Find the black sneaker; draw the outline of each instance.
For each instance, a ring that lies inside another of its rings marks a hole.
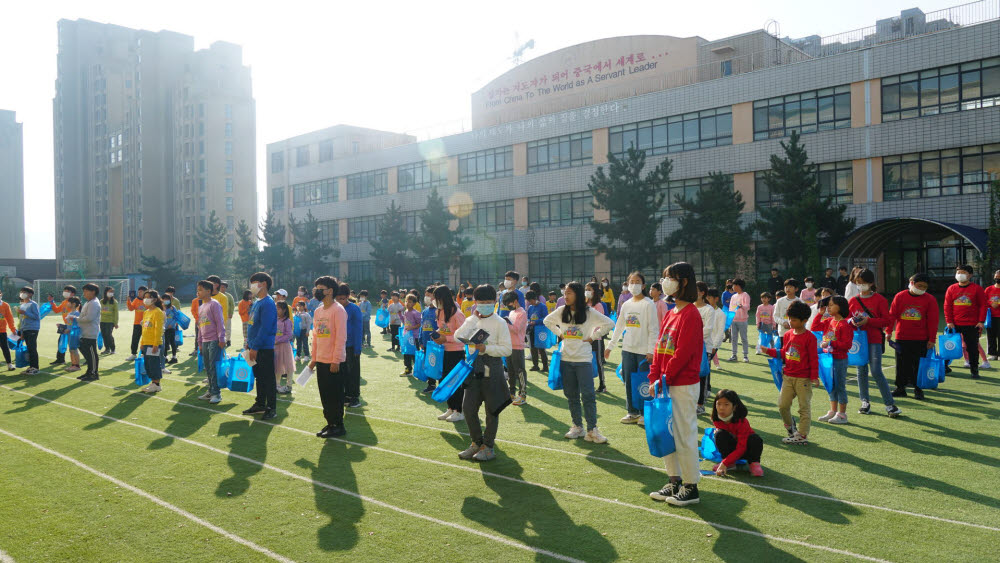
[[[605,386],[601,386],[595,391],[598,393],[607,393],[608,391],[606,387]]]
[[[77,380],[84,380],[84,378],[88,375],[85,373],[76,377]]]
[[[676,494],[665,499],[666,502],[672,505],[679,506],[684,506],[699,503],[700,501],[697,484],[683,484]]]
[[[430,393],[434,391],[436,387],[433,385],[428,384],[428,386],[424,388],[421,392],[425,394]]]
[[[861,414],[869,414],[870,410],[870,405],[869,401],[862,401],[861,404],[860,408],[858,409],[858,413]]]
[[[81,379],[80,377],[80,381],[87,382],[99,381],[99,376],[95,375],[87,375],[85,374]]]
[[[331,427],[332,426],[328,425],[315,434],[317,437],[326,438],[328,432]]]
[[[276,418],[276,410],[274,409],[270,409],[265,412],[261,418],[261,420],[270,420]]]
[[[48,365],[60,365],[65,363],[65,361],[63,360],[58,360],[58,359],[53,361]]]
[[[346,435],[346,428],[342,425],[335,426],[330,426],[325,437],[328,438],[338,437]]]
[[[242,414],[247,415],[259,414],[267,412],[268,409],[261,405],[255,404],[253,406],[243,411]]]
[[[896,387],[892,392],[891,395],[894,397],[907,397],[907,393],[905,389],[905,388]]]
[[[347,406],[347,408],[360,408],[362,405],[359,399],[353,399]]]
[[[178,363],[178,361],[176,357],[174,357],[170,359],[165,362],[169,364],[174,364]]]
[[[896,418],[900,416],[901,410],[895,405],[891,405],[886,407],[887,415],[891,418]]]
[[[980,379],[980,375],[979,374],[975,374],[971,376],[971,379]]]
[[[915,388],[914,393],[914,398],[918,400],[923,400],[925,399],[924,395],[923,390],[919,388]]]
[[[952,370],[949,365],[946,365],[946,368],[945,373],[948,374],[952,373]]]
[[[529,371],[538,372],[541,370],[536,366],[532,366],[534,367],[529,368]]]
[[[649,494],[650,498],[660,501],[665,501],[676,494],[680,488],[682,484],[680,481],[675,482],[671,481],[667,481],[669,482],[658,491],[653,492]]]

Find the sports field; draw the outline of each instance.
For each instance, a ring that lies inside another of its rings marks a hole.
[[[816,389],[809,446],[784,446],[775,387],[762,356],[751,356],[751,364],[724,363],[713,374],[713,386],[737,389],[750,410],[749,422],[764,439],[763,479],[740,472],[702,478],[700,505],[675,508],[647,498],[666,481],[661,460],[649,456],[642,428],[617,422],[624,413],[623,385],[613,374],[617,351],[608,366],[609,393],[598,396],[599,426],[610,442],[602,445],[563,439],[570,421],[564,396],[547,388],[544,375],[530,371],[528,404],[502,412],[496,460],[483,464],[458,460],[456,453],[468,445],[465,424],[436,421],[443,407],[420,392],[424,384],[398,376],[403,364],[373,327],[376,348],[362,355],[362,408],[349,410],[345,439],[320,440],[313,435],[324,426],[315,381],[279,398],[278,418],[268,424],[239,414],[253,398],[227,391],[218,406],[199,401],[203,375],[195,373],[192,326],[177,364],[155,397],[139,393],[126,357],[131,326],[121,325],[116,356],[101,358],[101,381],[85,384],[60,369],[47,368],[56,351],[55,317],[45,318],[39,340],[43,373],[30,377],[0,370],[0,560],[29,561],[399,561],[677,561],[681,560],[778,561],[952,561],[993,560],[1000,526],[1000,378],[990,369],[975,383],[960,365],[926,401],[900,399],[901,418],[887,418],[874,388],[872,415],[858,415],[857,385],[850,379],[849,425],[835,426],[814,421],[827,409],[826,392]],[[711,425],[706,413],[699,427]]]

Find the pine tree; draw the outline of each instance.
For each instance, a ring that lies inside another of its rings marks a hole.
[[[279,286],[279,278],[283,277],[286,281],[292,279],[289,272],[294,261],[291,250],[286,241],[286,228],[275,216],[273,210],[269,210],[260,227],[264,247],[260,254],[260,259],[262,270],[270,274],[274,281],[275,287]]]
[[[759,219],[755,225],[762,239],[772,243],[767,247],[766,256],[772,260],[785,260],[789,267],[789,273],[796,276],[815,275],[822,270],[821,257],[832,253],[836,247],[854,228],[855,219],[845,217],[847,206],[835,203],[832,197],[821,194],[816,165],[810,162],[804,146],[799,143],[799,133],[793,132],[788,142],[780,142],[785,155],[771,155],[771,169],[765,173],[765,182],[776,205],[759,209]]]
[[[289,228],[293,234],[295,243],[294,248],[297,259],[297,279],[304,279],[307,285],[311,285],[312,281],[322,275],[328,275],[331,270],[331,265],[340,255],[340,250],[332,247],[321,238],[320,223],[309,210],[304,221],[296,222],[289,218]]]
[[[256,230],[256,225],[252,230],[244,219],[239,221],[236,230],[236,242],[237,250],[236,257],[233,264],[234,268],[234,277],[237,279],[247,279],[251,275],[260,270],[260,250],[258,245],[259,239]]]
[[[610,153],[607,174],[601,165],[589,180],[588,187],[594,198],[593,208],[609,211],[610,221],[591,220],[590,224],[595,236],[590,243],[599,252],[623,258],[628,269],[641,269],[656,266],[665,247],[655,242],[660,222],[656,215],[665,198],[665,190],[672,168],[672,163],[668,158],[642,176],[646,160],[645,151],[630,147],[623,160]]]
[[[982,256],[980,269],[984,280],[992,280],[991,274],[1000,268],[1000,180],[996,180],[991,183],[990,190],[990,199],[989,224],[986,254]]]
[[[680,246],[704,249],[712,265],[716,281],[723,279],[723,273],[729,277],[736,271],[738,257],[750,254],[750,242],[753,232],[753,226],[742,226],[741,218],[745,203],[740,193],[734,190],[731,176],[717,172],[710,174],[710,183],[697,193],[692,200],[679,195],[675,202],[685,213],[679,217],[680,227],[667,238],[666,243],[668,247]]]
[[[161,289],[165,288],[176,280],[179,273],[180,267],[174,260],[166,261],[161,260],[153,256],[147,256],[140,253],[141,265],[138,272],[150,280],[151,285],[155,288]]]
[[[412,272],[412,257],[409,252],[409,235],[405,232],[401,210],[393,200],[380,221],[378,229],[378,236],[370,241],[372,249],[370,255],[376,263],[376,271],[386,271],[390,277],[389,284],[398,285],[400,277]]]
[[[436,188],[432,188],[428,198],[426,208],[420,212],[420,225],[418,235],[411,240],[411,249],[416,260],[421,266],[420,271],[427,277],[441,280],[447,279],[449,268],[458,264],[462,253],[469,244],[469,240],[462,236],[461,227],[451,228],[451,222],[456,219],[440,196]]]
[[[197,245],[200,258],[200,270],[218,272],[224,276],[228,276],[231,272],[232,249],[227,247],[227,230],[225,226],[219,219],[216,212],[212,209],[206,227],[198,227],[196,231]]]

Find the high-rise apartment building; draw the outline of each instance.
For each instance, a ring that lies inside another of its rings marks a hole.
[[[249,68],[243,65],[241,47],[218,41],[205,50],[195,51],[192,37],[168,31],[153,32],[82,20],[60,20],[58,33],[59,43],[56,94],[54,99],[56,258],[62,268],[67,260],[85,260],[88,272],[97,276],[136,272],[142,255],[177,261],[185,272],[199,268],[196,232],[213,210],[232,233],[240,220],[256,223],[255,138],[255,111]]]
[[[24,187],[23,176],[23,137],[22,124],[17,122],[15,112],[0,109],[0,199],[5,210],[3,219],[0,223],[0,258],[12,258],[25,259]]]

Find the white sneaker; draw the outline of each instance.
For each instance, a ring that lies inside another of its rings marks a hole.
[[[216,396],[211,396],[211,398],[207,401],[211,404],[217,404],[221,402],[221,396],[219,395],[214,395]]]
[[[639,416],[637,421],[637,425],[640,426],[644,426],[644,416]]]
[[[137,359],[137,356],[133,354],[131,354],[125,358],[125,361],[133,361]]]
[[[167,374],[171,374],[171,370],[169,368],[165,367],[163,367],[162,370],[163,373]]]
[[[198,397],[199,400],[203,400],[207,401],[211,399],[212,395],[208,390],[204,394]]]
[[[989,361],[985,361],[980,365],[980,369],[991,369],[991,365],[990,365]]]
[[[970,368],[971,366],[970,362],[969,361],[965,361],[963,364],[963,367],[966,368]]]
[[[161,386],[158,385],[154,383],[150,383],[147,387],[142,390],[143,392],[148,393],[153,393],[158,392],[162,390]]]
[[[836,412],[831,410],[832,411],[828,411],[825,415],[821,416],[818,420],[822,422],[827,422],[834,418],[835,417],[837,413]]]
[[[443,413],[437,416],[437,419],[442,421],[447,420],[455,411],[450,408]]]
[[[832,424],[847,424],[848,420],[846,414],[847,413],[838,413],[828,421]]]
[[[565,439],[577,439],[583,437],[586,433],[582,427],[577,426],[573,426],[565,435]]]
[[[7,364],[8,371],[13,371],[16,369],[14,364],[10,363]]]
[[[464,414],[460,412],[455,411],[444,420],[450,422],[457,422],[465,420]]]
[[[596,427],[587,432],[584,438],[586,441],[595,443],[602,444],[607,442],[607,438],[602,435]]]
[[[988,360],[992,360],[995,361],[1000,360],[1000,357],[994,355],[992,356],[988,356]]]
[[[640,416],[636,414],[628,414],[619,420],[623,424],[636,424]]]
[[[207,384],[209,382],[207,377],[202,380],[202,383]]]
[[[698,405],[696,408],[696,415],[701,415],[705,413],[705,407],[702,405]]]

